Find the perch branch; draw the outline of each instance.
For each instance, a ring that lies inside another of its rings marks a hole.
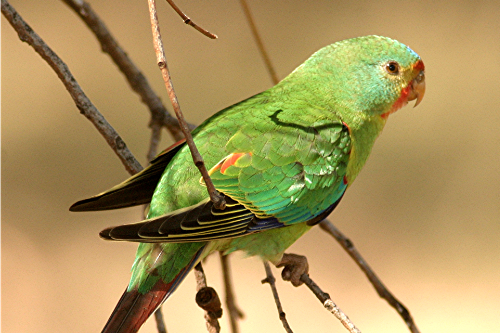
[[[254,21],[253,16],[247,3],[246,0],[240,0],[241,5],[243,9],[246,19],[250,27],[252,34],[257,45],[264,62],[267,70],[274,84],[277,84],[279,81],[278,77],[276,73],[269,57],[266,49],[258,31]]]
[[[179,16],[183,19],[184,23],[191,26],[204,35],[212,39],[217,39],[218,37],[217,35],[213,34],[194,23],[188,16],[184,14],[180,8],[171,0],[167,0],[171,7],[176,11]]]
[[[225,202],[224,197],[217,192],[209,176],[202,157],[196,147],[179,105],[173,86],[168,68],[160,32],[157,15],[155,0],[148,0],[153,38],[155,51],[157,56],[157,63],[161,71],[169,97],[171,101],[182,131],[185,137],[195,164],[201,173],[205,183],[211,200],[216,208],[221,209],[225,209]]]
[[[209,333],[216,333],[220,332],[220,326],[218,320],[222,315],[222,310],[220,300],[216,292],[213,288],[207,286],[206,278],[202,266],[199,262],[194,269],[195,277],[197,285],[197,290],[196,301],[199,306],[205,310],[205,317],[206,321],[207,329]]]
[[[221,252],[219,252],[223,274],[224,285],[225,289],[226,303],[228,309],[231,328],[232,333],[239,333],[238,320],[244,318],[244,314],[243,313],[236,304],[235,298],[232,286],[232,281],[230,273],[229,259],[229,255],[225,255]]]
[[[94,34],[101,46],[102,51],[108,54],[119,69],[124,75],[130,86],[141,98],[142,102],[146,104],[149,109],[151,116],[150,127],[157,136],[162,126],[166,127],[175,140],[180,140],[184,137],[177,121],[168,111],[161,101],[160,97],[155,93],[146,78],[140,70],[129,57],[110,32],[105,24],[87,2],[80,0],[61,0],[66,4],[77,14]],[[151,153],[151,148],[147,160],[153,159],[149,157]],[[192,130],[195,126],[189,125]]]
[[[266,273],[266,278],[260,282],[265,283],[269,283],[269,284],[271,288],[276,305],[279,315],[279,317],[282,322],[284,328],[287,333],[293,333],[293,332],[290,327],[286,318],[286,315],[281,305],[275,282],[276,281],[269,265],[268,262],[264,261],[264,265]]]
[[[9,4],[7,0],[1,0],[1,7],[2,13],[6,18],[18,34],[20,40],[29,44],[49,65],[56,73],[66,88],[73,99],[77,107],[84,116],[89,119],[105,139],[109,145],[119,158],[129,173],[134,174],[141,170],[142,167],[129,150],[123,140],[113,128],[106,120],[85,94],[70,71],[67,65],[57,55],[32,29],[22,18],[14,8]]]
[[[323,292],[315,282],[310,278],[308,274],[302,274],[301,279],[320,301],[326,309],[334,315],[350,333],[361,333],[350,320],[347,316],[331,299],[328,293]]]
[[[326,220],[324,220],[318,225],[326,232],[336,239],[344,249],[351,257],[366,275],[376,290],[379,296],[387,301],[401,316],[412,333],[420,333],[410,313],[404,305],[394,297],[377,276],[366,262],[354,246],[352,242],[336,228],[333,224]]]

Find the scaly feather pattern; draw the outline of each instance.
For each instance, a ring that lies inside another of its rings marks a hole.
[[[120,208],[150,202],[147,219],[138,223],[107,228],[100,233],[103,239],[140,242],[128,289],[117,306],[103,332],[136,332],[149,315],[171,294],[194,265],[214,251],[229,253],[240,250],[277,264],[288,247],[315,224],[333,211],[362,168],[377,137],[381,132],[389,115],[413,100],[421,101],[425,86],[424,65],[419,56],[405,45],[386,37],[368,36],[341,41],[321,49],[274,87],[216,113],[193,131],[193,138],[205,161],[216,189],[226,196],[228,205],[225,210],[217,210],[211,202],[187,146],[181,143],[164,152],[146,170],[108,191],[77,203],[70,208],[76,211]]]

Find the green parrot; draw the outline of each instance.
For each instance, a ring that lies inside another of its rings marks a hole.
[[[150,203],[147,219],[137,223],[107,228],[99,234],[103,239],[139,242],[130,282],[102,332],[137,332],[146,319],[169,297],[191,269],[211,253],[221,250],[225,255],[240,250],[289,269],[288,278],[295,285],[300,284],[300,277],[307,269],[307,265],[296,264],[284,251],[315,224],[327,217],[334,209],[365,163],[375,140],[381,132],[389,115],[414,100],[419,104],[425,93],[424,64],[419,56],[407,46],[390,38],[378,36],[367,36],[340,41],[320,49],[274,87],[216,113],[193,131],[194,140],[208,167],[214,186],[226,199],[226,209],[217,209],[208,198],[206,187],[184,141],[179,142],[157,156],[149,167],[108,191],[73,204],[70,211],[87,211],[113,209]]]

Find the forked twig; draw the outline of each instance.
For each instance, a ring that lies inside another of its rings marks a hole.
[[[328,293],[323,292],[317,284],[310,278],[308,274],[302,274],[301,279],[320,301],[326,309],[334,315],[350,333],[361,333],[350,320],[347,316],[331,299]]]
[[[228,310],[231,329],[232,333],[239,333],[238,320],[244,318],[244,314],[239,308],[236,303],[234,294],[232,286],[232,281],[230,273],[229,260],[229,255],[225,255],[221,252],[219,252],[220,257],[221,261],[222,270],[225,289],[225,299]]]
[[[119,158],[126,169],[130,174],[134,174],[142,170],[142,167],[129,150],[123,140],[97,109],[83,91],[65,63],[59,57],[34,31],[22,18],[13,7],[9,4],[7,0],[1,0],[1,7],[2,13],[6,18],[18,34],[21,41],[28,43],[51,67],[56,73],[66,88],[73,99],[77,107],[84,116],[89,119],[105,139],[109,145]]]
[[[161,127],[164,125],[176,141],[180,140],[184,137],[176,119],[171,115],[163,104],[159,96],[154,92],[147,79],[126,53],[113,36],[99,16],[86,1],[79,0],[61,0],[66,4],[78,15],[92,32],[100,43],[102,51],[108,54],[123,74],[131,87],[141,98],[142,102],[146,104],[149,109],[151,116],[151,120],[149,125],[152,130],[152,135],[158,137],[155,141],[159,141],[159,134],[161,133]],[[156,155],[156,147],[151,146],[148,156],[149,161]],[[189,126],[194,129],[194,124]],[[159,128],[156,132],[154,127]]]
[[[412,333],[420,333],[410,313],[404,305],[392,295],[392,294],[385,286],[373,271],[354,246],[352,242],[336,228],[333,224],[326,220],[324,220],[318,225],[326,232],[336,239],[344,249],[351,257],[366,275],[371,283],[374,287],[381,298],[385,299],[401,316]]]
[[[184,118],[174,90],[167,64],[157,16],[155,0],[148,0],[153,38],[154,46],[157,57],[157,63],[161,71],[169,97],[171,101],[182,131],[185,137],[195,164],[201,173],[205,183],[211,200],[216,208],[221,209],[225,209],[225,202],[224,197],[217,192],[209,176],[202,157],[197,149],[192,137],[188,126]]]
[[[177,13],[183,20],[185,24],[189,25],[193,27],[204,35],[212,39],[217,39],[218,37],[217,35],[213,34],[197,25],[186,15],[180,9],[172,0],[166,0],[170,5]]]
[[[265,268],[266,274],[266,278],[261,281],[264,285],[264,283],[268,283],[270,285],[276,305],[278,311],[279,317],[282,322],[284,328],[287,333],[293,333],[293,332],[290,327],[286,318],[286,315],[281,305],[275,282],[276,281],[273,274],[272,273],[270,266],[268,262],[264,261],[263,263]]]

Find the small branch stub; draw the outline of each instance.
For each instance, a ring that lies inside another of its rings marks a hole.
[[[221,307],[221,302],[214,288],[210,287],[204,287],[198,291],[195,299],[198,306],[207,311],[210,316],[214,316],[216,318],[221,318],[223,311]]]

